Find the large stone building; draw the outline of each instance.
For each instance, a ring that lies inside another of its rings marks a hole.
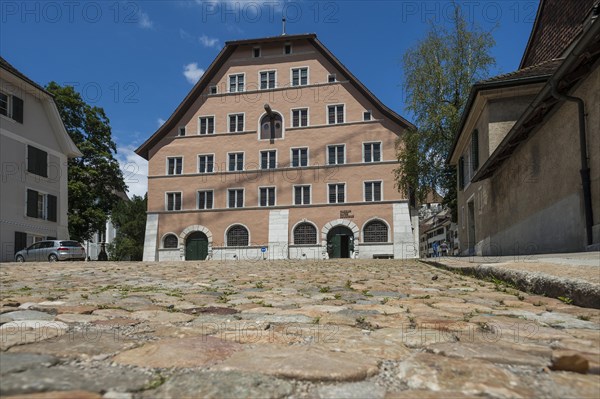
[[[136,150],[138,154],[149,160],[148,207],[144,260],[261,259],[302,259],[390,257],[401,258],[418,257],[418,220],[411,218],[408,202],[395,188],[393,171],[397,166],[395,145],[398,137],[412,125],[380,102],[312,33],[228,42],[203,76],[163,126]]]
[[[573,2],[558,0],[542,0],[531,35],[520,66],[517,71],[477,83],[473,88],[449,160],[458,170],[458,213],[460,254],[503,255],[596,250],[600,241],[600,31],[598,0],[580,0]]]
[[[0,262],[12,261],[16,252],[35,242],[46,239],[69,239],[68,222],[67,159],[81,155],[65,129],[52,95],[0,57],[0,163],[2,167],[2,177],[0,195],[0,241],[1,245]]]

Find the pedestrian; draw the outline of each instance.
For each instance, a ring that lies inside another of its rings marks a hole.
[[[436,240],[433,244],[432,249],[433,247],[433,254],[434,258],[440,257],[439,256],[439,252],[438,254],[439,246],[439,245],[437,241]]]
[[[441,253],[443,257],[448,256],[448,245],[446,241],[443,241],[440,247],[441,249]]]

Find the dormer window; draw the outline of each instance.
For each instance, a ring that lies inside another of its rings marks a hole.
[[[291,54],[292,54],[292,45],[290,43],[286,43],[284,46],[284,54],[288,55]]]
[[[254,47],[253,50],[253,57],[255,58],[259,58],[261,55],[261,48],[259,47]]]

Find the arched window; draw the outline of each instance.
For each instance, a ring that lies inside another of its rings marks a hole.
[[[271,133],[272,135],[271,126],[271,119],[269,115],[265,115],[261,120],[261,124],[260,137],[261,140],[267,140],[271,139]],[[278,113],[274,112],[274,124],[273,139],[279,139],[283,137],[283,128],[282,117]]]
[[[226,235],[227,239],[227,246],[233,247],[242,246],[249,246],[249,234],[247,229],[243,226],[239,225],[235,225],[228,230]]]
[[[300,223],[294,230],[294,244],[299,245],[317,245],[317,230],[312,224],[308,223]]]
[[[178,248],[178,238],[173,234],[168,234],[164,237],[163,242],[163,248],[167,249]]]
[[[387,225],[383,222],[379,220],[375,220],[368,223],[364,228],[363,237],[363,241],[366,243],[383,243],[388,242],[388,229]]]

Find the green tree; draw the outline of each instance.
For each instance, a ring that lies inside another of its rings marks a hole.
[[[396,171],[397,186],[401,191],[414,195],[417,202],[422,202],[431,190],[436,190],[444,195],[444,203],[450,206],[456,218],[456,169],[445,164],[455,135],[459,127],[460,119],[473,84],[489,76],[489,69],[495,65],[495,60],[490,54],[490,50],[495,44],[492,34],[467,21],[458,5],[454,4],[453,17],[446,26],[431,25],[426,37],[406,52],[403,58],[404,84],[407,97],[407,110],[412,113],[418,130],[408,132],[397,141],[399,167]]]
[[[111,220],[117,231],[115,239],[111,244],[109,250],[111,260],[122,260],[141,261],[143,257],[143,252],[145,232],[147,201],[147,194],[143,197],[135,196],[129,201],[121,200],[115,207],[112,212]]]
[[[126,188],[118,162],[115,158],[116,152],[116,145],[112,139],[109,121],[103,109],[87,104],[73,86],[61,86],[54,82],[50,82],[46,88],[49,92],[53,94],[60,114],[67,131],[84,156],[68,160],[68,202],[69,232],[72,239],[82,241],[89,239],[95,232],[104,230],[105,225],[111,210],[120,200],[116,193],[123,192]]]

